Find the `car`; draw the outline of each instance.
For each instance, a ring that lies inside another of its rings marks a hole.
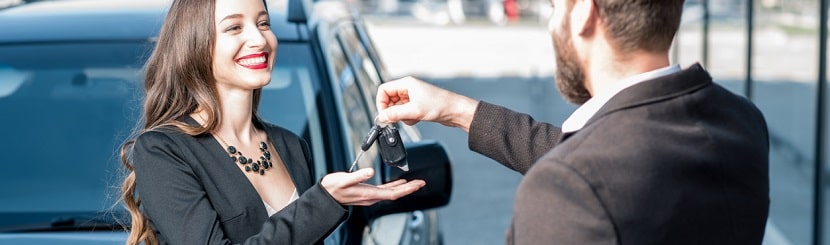
[[[123,244],[127,235],[121,224],[129,224],[129,217],[118,201],[121,181],[125,173],[119,159],[120,146],[140,124],[143,66],[151,52],[170,0],[60,0],[28,3],[0,10],[0,136],[0,244]],[[355,9],[343,1],[268,0],[272,29],[279,41],[272,80],[263,90],[259,113],[265,120],[288,129],[307,140],[314,156],[315,175],[318,179],[330,172],[347,170],[360,151],[361,141],[372,125],[377,112],[374,103],[377,86],[389,78],[364,24]],[[378,184],[401,178],[426,180],[427,185],[412,195],[366,207],[352,207],[349,217],[325,240],[326,244],[442,244],[436,209],[447,204],[452,190],[451,165],[448,153],[440,142],[421,138],[417,128],[397,123],[406,151],[410,171],[406,172],[382,163],[375,145],[359,159],[358,166],[375,168],[377,174],[369,183]]]

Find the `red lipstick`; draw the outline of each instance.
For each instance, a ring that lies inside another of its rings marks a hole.
[[[260,69],[264,69],[268,67],[268,52],[261,52],[263,53],[252,54],[248,55],[235,59],[235,62],[240,65],[247,68],[256,70]]]

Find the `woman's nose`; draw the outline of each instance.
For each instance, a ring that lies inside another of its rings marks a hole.
[[[264,46],[266,42],[266,40],[262,32],[257,28],[247,28],[246,34],[245,35],[246,41],[246,45],[250,47],[257,47]]]

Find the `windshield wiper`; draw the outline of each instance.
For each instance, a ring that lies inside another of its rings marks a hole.
[[[83,216],[68,216],[66,217],[58,217],[48,222],[15,225],[0,227],[0,232],[33,232],[56,231],[104,231],[125,230],[123,225],[114,219],[107,219],[99,217]]]

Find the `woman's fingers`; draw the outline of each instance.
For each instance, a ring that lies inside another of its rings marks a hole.
[[[344,189],[344,191],[348,191],[348,201],[341,204],[368,206],[380,201],[389,200],[395,200],[412,193],[423,187],[426,183],[422,180],[414,180],[407,182],[404,180],[398,180],[384,185],[376,186],[362,184],[348,188],[348,190]]]
[[[379,188],[389,188],[397,186],[402,184],[407,183],[407,180],[403,179],[399,179],[388,183],[377,186]]]
[[[373,176],[374,174],[374,169],[370,168],[363,168],[365,169],[360,169],[357,171],[350,173],[344,173],[348,175],[343,184],[343,186],[349,186],[361,183],[367,180]]]
[[[401,184],[393,187],[384,189],[382,188],[377,188],[381,190],[387,190],[391,192],[386,195],[388,195],[386,200],[395,200],[399,198],[410,194],[422,188],[426,183],[422,180],[413,180],[406,183]]]
[[[325,190],[327,190],[337,201],[342,203],[337,194],[339,193],[341,189],[356,185],[361,183],[371,178],[374,174],[374,170],[371,168],[366,168],[353,172],[349,173],[345,172],[338,172],[329,174],[323,177],[321,183]]]

